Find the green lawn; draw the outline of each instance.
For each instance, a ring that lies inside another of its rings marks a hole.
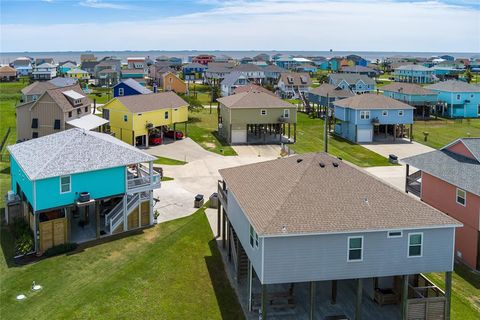
[[[480,275],[474,273],[466,267],[459,264],[455,264],[455,271],[452,278],[452,299],[451,320],[473,320],[480,319]],[[433,273],[431,274],[427,274],[428,278],[443,289],[445,284],[444,279],[444,273]]]
[[[419,121],[415,121],[413,128],[413,132],[414,140],[421,143],[437,149],[442,147],[458,138],[471,136],[472,137],[480,137],[480,119],[460,119],[454,120],[448,119],[437,119],[439,120]],[[426,143],[424,140],[424,136],[423,132],[429,132]]]
[[[10,259],[11,251],[6,244],[9,240],[9,232],[2,232],[2,258],[0,264],[0,318],[7,319],[245,319],[236,296],[226,277],[222,260],[203,209],[199,209],[194,215],[158,225],[139,234],[88,248],[80,252],[50,258],[25,266],[8,266],[5,260]],[[33,280],[44,287],[40,292],[33,293],[29,290]],[[18,294],[26,294],[27,300],[20,302],[14,300]]]
[[[236,155],[234,149],[230,146],[217,135],[217,109],[213,109],[211,114],[209,109],[202,109],[189,113],[188,136],[203,147],[205,149],[209,151],[228,156]]]
[[[91,100],[93,104],[94,98],[96,101],[96,103],[100,104],[104,104],[108,102],[111,98],[113,98],[112,90],[109,88],[93,88],[91,93],[88,94],[88,96]]]
[[[330,136],[329,143],[329,147],[328,152],[336,156],[340,156],[343,159],[362,167],[379,166],[386,166],[391,165],[388,161],[388,159],[361,146],[343,139],[332,136]],[[323,130],[323,119],[311,119],[306,114],[298,112],[297,115],[297,142],[290,147],[296,152],[301,153],[316,152],[323,151],[324,147]]]
[[[159,157],[157,156],[158,159],[154,161],[155,164],[168,165],[185,165],[187,162],[174,159],[163,157]]]

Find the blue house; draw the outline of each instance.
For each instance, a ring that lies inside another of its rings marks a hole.
[[[18,57],[20,58],[15,59],[13,63],[12,64],[13,68],[15,68],[18,76],[27,76],[32,74],[33,68],[32,63],[32,59],[28,57]]]
[[[413,111],[414,107],[399,101],[382,95],[374,94],[362,94],[333,102],[334,112],[335,119],[341,122],[334,125],[335,134],[351,141],[359,143],[372,142],[379,139],[386,140],[392,137],[394,141],[398,138],[402,138],[407,135],[412,138]],[[410,128],[406,128],[405,125],[410,125]]]
[[[185,80],[195,80],[202,79],[205,71],[207,68],[207,66],[202,64],[196,63],[190,63],[182,67],[182,69],[183,75]]]
[[[355,54],[346,56],[346,59],[350,60],[354,62],[356,66],[361,66],[365,67],[368,66],[368,61],[365,59],[357,55],[353,55]]]
[[[342,99],[354,96],[355,95],[352,91],[339,88],[327,83],[323,83],[323,84],[316,88],[310,88],[308,95],[308,101],[319,106],[331,106],[332,102]]]
[[[54,246],[72,242],[79,243],[153,224],[153,189],[160,188],[160,176],[153,171],[153,162],[156,158],[109,135],[75,128],[57,133],[9,146],[11,171],[11,186],[19,207],[19,218],[25,219],[30,226],[33,233],[38,235],[35,239],[35,252],[40,253]]]
[[[329,83],[334,86],[346,90],[350,90],[357,94],[372,92],[376,90],[376,81],[366,75],[349,73],[335,73],[328,75]]]
[[[438,100],[443,102],[443,107],[439,110],[442,115],[454,118],[476,118],[480,116],[480,86],[467,83],[462,81],[454,80],[448,80],[427,86],[428,89],[438,93]]]
[[[117,84],[113,87],[113,91],[114,97],[126,96],[142,94],[147,94],[152,93],[152,91],[145,87],[135,80],[130,78],[129,79],[123,80],[122,80]]]
[[[438,100],[438,93],[420,86],[420,85],[409,83],[404,83],[394,82],[381,88],[384,95],[408,104],[413,107],[415,107],[414,114],[415,118],[428,118],[431,112],[435,106]]]
[[[434,72],[433,68],[426,67],[422,65],[415,65],[406,65],[400,66],[395,69],[393,74],[395,81],[402,82],[414,83],[423,84],[433,83],[435,81]]]

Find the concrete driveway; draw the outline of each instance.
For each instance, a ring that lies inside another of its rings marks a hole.
[[[168,138],[165,138],[165,144],[156,146],[152,146],[145,151],[155,156],[159,156],[183,161],[188,162],[210,156],[221,156],[214,153],[208,151],[204,149],[190,138],[185,138],[181,140],[174,141]]]

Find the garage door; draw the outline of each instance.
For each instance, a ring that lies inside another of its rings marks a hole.
[[[359,129],[361,128],[357,129],[357,142],[372,142],[372,130],[371,128],[367,129]]]
[[[246,143],[247,141],[247,131],[245,130],[232,130],[232,134],[231,141],[232,144],[239,143]]]

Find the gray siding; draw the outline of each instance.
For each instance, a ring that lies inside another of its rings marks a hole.
[[[264,273],[263,282],[267,284],[342,279],[362,278],[421,273],[452,271],[454,228],[449,228],[408,231],[404,231],[402,238],[387,238],[387,232],[374,232],[366,233],[279,237],[264,239]],[[364,235],[363,262],[347,262],[347,238],[353,235]],[[408,236],[410,232],[423,232],[423,257],[407,258]]]
[[[251,247],[249,239],[250,235],[250,224],[240,207],[235,197],[231,191],[229,191],[227,196],[228,198],[228,206],[226,209],[227,215],[247,255],[252,263],[254,269],[257,275],[261,280],[262,276],[262,249],[263,243],[262,238],[259,238],[259,247],[255,249]]]

